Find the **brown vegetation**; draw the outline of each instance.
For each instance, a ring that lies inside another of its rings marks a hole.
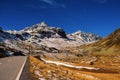
[[[103,69],[103,72],[97,72],[91,71],[93,72],[86,70],[82,71],[82,70],[71,68],[62,66],[58,66],[53,64],[49,64],[45,63],[39,59],[36,58],[32,56],[30,56],[30,68],[31,74],[34,78],[39,79],[45,78],[43,79],[48,80],[119,80],[120,76],[120,74],[118,73],[114,73],[112,72],[111,74],[111,72],[113,67],[109,67],[112,66],[108,64],[108,66],[104,65],[106,66],[103,67],[107,69],[104,71]],[[119,72],[120,68],[119,70],[118,67],[116,68],[112,70],[114,71],[115,69],[117,69],[115,70]],[[107,74],[105,71],[108,71]],[[102,66],[98,64],[100,67]]]

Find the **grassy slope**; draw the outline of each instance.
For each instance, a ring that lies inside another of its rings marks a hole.
[[[88,78],[81,75],[80,76],[79,70],[76,74],[76,70],[73,70],[62,66],[58,66],[51,64],[46,64],[43,62],[39,60],[32,56],[30,56],[30,62],[31,62],[30,66],[30,70],[32,74],[33,77],[37,79],[40,78],[44,78],[48,80],[68,80],[66,79],[75,80],[93,80],[95,79]],[[35,74],[36,70],[37,71],[41,74],[39,75]]]
[[[120,50],[119,52],[120,46],[120,28],[118,29],[111,34],[107,37],[102,40],[99,41],[91,44],[88,44],[77,47],[77,49],[83,49],[84,51],[88,51],[88,52],[93,54],[96,55],[111,56],[116,55],[120,55]]]
[[[68,79],[73,80],[100,80],[98,79],[103,80],[119,80],[120,76],[119,74],[113,73],[115,74],[107,73],[98,73],[83,71],[76,69],[69,68],[61,66],[57,66],[52,64],[47,64],[43,62],[32,56],[30,56],[30,68],[31,74],[34,78],[38,79],[39,78],[44,78],[48,80],[55,80],[53,79],[60,80],[64,80]],[[36,74],[36,72],[38,73],[40,74]]]

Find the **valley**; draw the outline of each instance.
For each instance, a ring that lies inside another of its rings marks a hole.
[[[119,42],[120,40],[120,29],[115,30],[115,31],[108,36],[104,38],[101,37],[95,34],[89,33],[84,32],[80,30],[74,33],[68,34],[61,28],[55,27],[50,26],[44,22],[41,22],[41,23],[31,26],[19,31],[11,30],[7,31],[1,30],[0,35],[0,58],[3,59],[7,57],[12,58],[16,57],[17,56],[28,56],[28,61],[27,61],[30,77],[31,75],[31,80],[119,80],[120,78],[120,50],[119,52],[120,46]],[[23,76],[23,74],[20,75]]]

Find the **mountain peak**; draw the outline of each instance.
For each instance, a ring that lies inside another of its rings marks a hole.
[[[43,27],[48,27],[48,24],[47,26],[46,21],[45,23],[44,21],[40,23],[40,26]]]
[[[83,33],[83,31],[79,30],[74,33],[72,33],[77,35]]]
[[[24,29],[23,31],[25,31],[30,32],[35,31],[39,29],[48,28],[48,24],[47,26],[46,22],[43,21],[43,22],[36,24],[32,26],[30,26]]]

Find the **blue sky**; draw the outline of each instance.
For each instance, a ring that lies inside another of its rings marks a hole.
[[[63,28],[67,33],[71,33],[77,31],[77,30],[81,30],[87,32],[91,32],[102,36],[106,36],[108,35],[116,29],[120,27],[120,0],[0,0],[0,26],[4,28],[6,30],[12,29],[19,30],[37,23],[44,21],[51,26],[57,26]]]

